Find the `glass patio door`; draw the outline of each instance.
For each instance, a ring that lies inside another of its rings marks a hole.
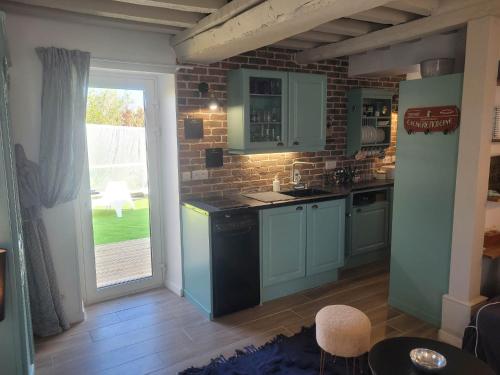
[[[157,153],[159,133],[157,124],[155,80],[151,78],[131,74],[96,71],[91,71],[87,102],[86,136],[87,142],[87,166],[80,197],[80,207],[82,226],[83,258],[86,302],[91,303],[158,286],[163,282],[163,272],[161,252],[161,241],[159,236],[160,214],[158,163]]]

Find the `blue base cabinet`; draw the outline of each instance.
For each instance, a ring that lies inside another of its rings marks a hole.
[[[262,286],[265,287],[305,277],[306,271],[306,234],[307,229],[306,220],[306,211],[303,205],[296,206],[288,206],[265,210],[262,211],[262,251]]]
[[[266,209],[261,211],[261,298],[263,302],[336,280],[337,276],[337,269],[344,265],[345,199],[336,200]]]
[[[311,204],[307,205],[307,275],[317,274],[328,271],[335,270],[344,265],[344,243],[345,221],[345,200],[337,200]]]

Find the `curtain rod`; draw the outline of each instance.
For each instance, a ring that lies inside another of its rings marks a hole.
[[[91,59],[91,68],[97,68],[115,70],[125,70],[145,72],[154,73],[174,73],[181,69],[193,69],[193,66],[185,65],[162,64],[146,63],[118,60],[108,59],[93,57]]]

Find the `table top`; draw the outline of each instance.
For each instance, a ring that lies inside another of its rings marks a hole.
[[[410,360],[409,352],[415,348],[427,348],[438,352],[445,356],[447,361],[447,366],[435,373],[441,375],[495,375],[492,369],[483,362],[470,354],[446,343],[428,339],[412,337],[398,337],[384,340],[373,346],[369,353],[368,359],[370,367],[374,375],[406,375],[429,374],[416,368]]]

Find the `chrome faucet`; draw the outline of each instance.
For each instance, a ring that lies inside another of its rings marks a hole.
[[[301,182],[302,177],[299,170],[295,168],[296,165],[305,164],[313,165],[314,163],[309,162],[293,161],[292,165],[291,174],[291,179],[293,186],[294,189],[306,189],[308,184]]]

